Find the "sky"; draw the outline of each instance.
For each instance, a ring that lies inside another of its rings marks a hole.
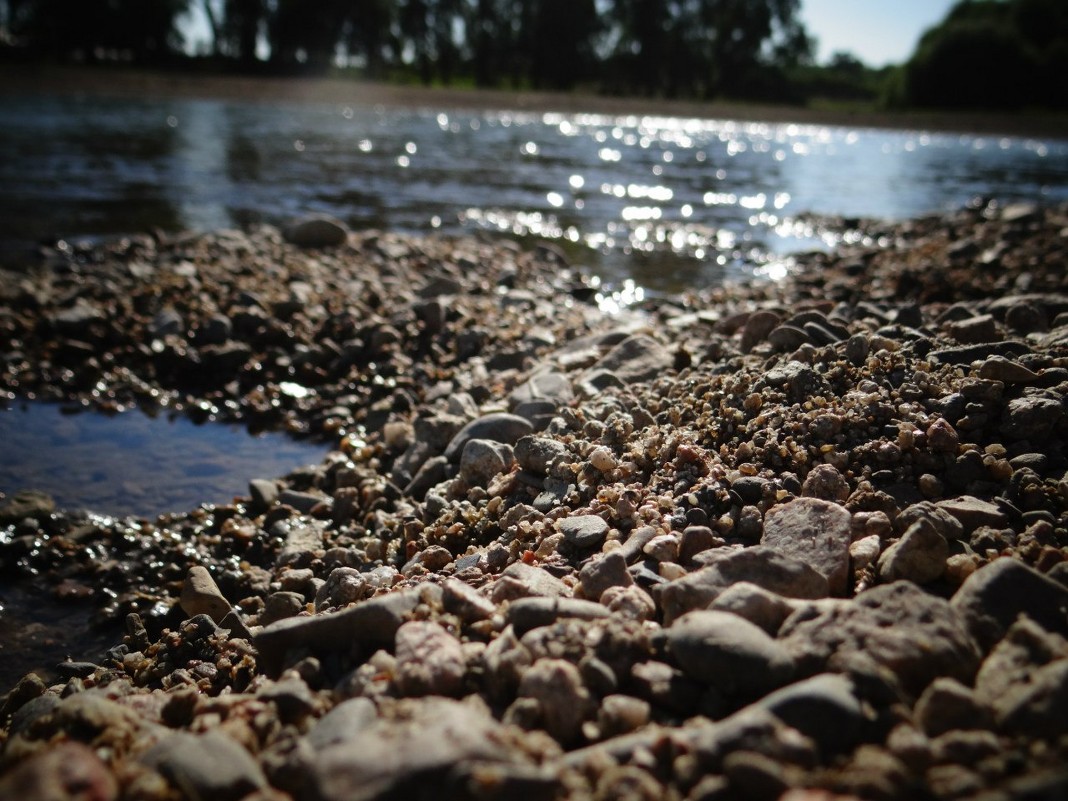
[[[871,67],[902,63],[908,59],[924,31],[941,21],[957,0],[801,0],[801,17],[809,32],[817,41],[817,63],[824,63],[832,53],[842,50],[850,52]],[[200,2],[192,3],[193,13],[187,19],[186,35],[189,40],[207,39],[207,28]]]
[[[890,63],[902,63],[909,58],[922,34],[929,28],[941,21],[957,0],[801,0],[801,17],[809,33],[817,39],[817,62],[823,64],[832,53],[840,50],[849,51],[870,67],[880,67]]]

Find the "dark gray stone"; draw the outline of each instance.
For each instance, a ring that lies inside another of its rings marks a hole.
[[[557,530],[563,534],[566,542],[576,548],[585,549],[599,546],[605,541],[609,528],[608,523],[598,515],[578,515],[559,519],[556,524]]]
[[[836,601],[800,606],[785,622],[779,632],[779,640],[795,658],[802,673],[812,674],[826,670],[829,664],[859,653],[894,673],[905,690],[917,696],[936,676],[950,676],[968,684],[979,666],[980,654],[962,615],[947,601],[929,594],[911,582],[899,581],[865,591],[851,601]]]
[[[533,428],[530,422],[524,418],[516,415],[504,413],[490,413],[468,423],[456,433],[445,449],[444,455],[449,462],[457,462],[460,458],[464,448],[469,440],[479,439],[508,444],[515,444],[520,438],[533,432]]]
[[[767,710],[788,725],[809,737],[816,743],[825,759],[850,751],[859,742],[866,720],[862,705],[855,695],[853,683],[848,677],[838,674],[821,674],[782,688],[760,700],[757,705]]]
[[[669,650],[686,675],[700,682],[714,686],[729,697],[754,698],[782,686],[792,678],[794,671],[793,660],[785,650],[761,628],[733,614],[716,611],[693,611],[675,620],[665,633]]]
[[[210,731],[204,734],[196,735],[183,732],[173,732],[139,758],[142,763],[160,773],[177,789],[186,793],[191,791],[199,798],[209,798],[221,801],[237,801],[255,790],[267,788],[267,780],[258,764],[242,746],[221,732]]]
[[[646,335],[638,334],[625,339],[613,348],[592,367],[588,374],[604,371],[611,373],[625,384],[635,383],[652,379],[672,368],[673,358],[666,348],[654,339]]]
[[[370,699],[359,697],[342,701],[316,722],[307,735],[308,743],[318,752],[330,746],[356,738],[370,725],[375,721],[377,715],[375,705]]]
[[[317,215],[302,218],[295,221],[284,229],[284,236],[289,243],[302,247],[325,247],[336,246],[346,243],[348,231],[344,224],[335,218],[324,215]]]
[[[396,632],[420,602],[425,592],[440,593],[440,588],[423,585],[421,587],[401,590],[372,598],[337,612],[284,619],[265,627],[255,634],[254,643],[259,653],[259,665],[267,676],[278,676],[287,650],[302,648],[323,652],[346,651],[356,642],[392,646]]]
[[[1022,613],[1050,631],[1068,636],[1068,588],[1010,556],[995,560],[970,575],[956,592],[951,600],[952,608],[962,616],[972,634],[985,649],[992,648]]]
[[[786,597],[814,599],[827,597],[829,590],[827,579],[807,564],[764,546],[755,546],[741,549],[718,548],[697,555],[694,561],[707,565],[690,574],[662,585],[654,590],[664,614],[665,626],[687,611],[706,608],[723,591],[737,582],[746,581]]]
[[[529,782],[527,797],[536,798],[551,797],[557,788],[556,780],[540,771],[518,750],[507,745],[511,738],[508,729],[476,706],[440,698],[429,698],[402,707],[403,713],[388,719],[377,719],[354,736],[324,749],[315,755],[306,796],[309,801],[369,801],[373,799],[425,797],[426,788],[432,787],[435,797],[446,798],[466,797],[468,784],[477,770],[481,776],[490,775],[504,787],[521,776]],[[528,792],[539,786],[542,792]]]

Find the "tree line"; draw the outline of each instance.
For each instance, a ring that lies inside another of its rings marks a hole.
[[[837,52],[823,65],[814,64],[815,43],[800,20],[800,0],[0,0],[0,55],[16,52],[27,58],[90,61],[125,61],[148,65],[191,63],[222,69],[281,74],[320,74],[341,69],[379,80],[417,80],[424,83],[563,90],[579,87],[607,93],[667,97],[728,98],[801,103],[815,96],[896,107],[976,108],[1068,107],[1068,3],[1064,0],[959,0],[942,22],[925,33],[904,65],[874,71],[849,53]],[[209,33],[205,51],[192,55],[182,36],[194,11],[207,21]]]
[[[567,90],[582,84],[610,91],[663,96],[749,96],[776,92],[776,85],[785,85],[782,70],[811,58],[812,44],[798,17],[800,0],[0,0],[1,20],[12,37],[38,56],[62,59],[125,60],[149,64],[180,58],[185,52],[181,22],[195,9],[207,19],[211,34],[207,57],[248,70],[321,74],[344,64],[374,79],[409,74],[423,82],[448,84],[460,80],[479,86],[508,86]]]

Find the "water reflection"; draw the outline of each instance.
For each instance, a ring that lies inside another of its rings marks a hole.
[[[246,495],[250,478],[276,478],[302,465],[320,462],[329,449],[323,445],[294,441],[280,434],[252,436],[242,427],[217,424],[196,425],[185,417],[149,417],[135,410],[113,417],[87,412],[65,415],[55,404],[26,403],[0,411],[0,439],[4,444],[4,458],[0,463],[0,491],[11,494],[21,489],[39,489],[52,495],[62,509],[87,509],[112,516],[134,515],[152,518],[167,511],[188,511],[203,503],[228,503],[237,495]]]
[[[9,244],[30,235],[124,232],[149,226],[211,228],[285,219],[309,211],[327,211],[358,227],[385,227],[403,231],[490,232],[559,240],[578,260],[613,281],[652,279],[654,288],[675,288],[749,274],[754,258],[820,244],[819,237],[797,221],[803,212],[899,218],[959,207],[978,194],[1009,200],[1068,200],[1068,142],[658,117],[395,109],[178,99],[151,101],[12,97],[0,114],[0,239]]]

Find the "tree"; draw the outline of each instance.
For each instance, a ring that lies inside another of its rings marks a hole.
[[[90,60],[113,58],[143,62],[157,61],[179,50],[182,44],[177,25],[177,18],[187,11],[188,0],[82,0],[72,3],[61,0],[23,0],[9,5],[9,15],[13,34],[24,38],[31,50],[45,56],[62,59],[75,58]]]
[[[600,27],[598,14],[593,0],[543,0],[537,5],[533,19],[531,62],[531,80],[536,89],[545,86],[558,90],[572,89],[578,82],[590,78],[595,63],[593,39]]]
[[[941,23],[925,33],[912,56],[897,76],[891,101],[903,105],[937,107],[1013,109],[1026,104],[1060,107],[1068,106],[1068,95],[1063,76],[1068,63],[1068,10],[1062,0],[960,0]]]
[[[349,3],[346,17],[344,39],[350,56],[356,56],[363,59],[367,75],[374,77],[384,77],[387,53],[391,54],[396,48],[393,33],[393,27],[396,16],[396,6],[393,0],[357,0]]]

